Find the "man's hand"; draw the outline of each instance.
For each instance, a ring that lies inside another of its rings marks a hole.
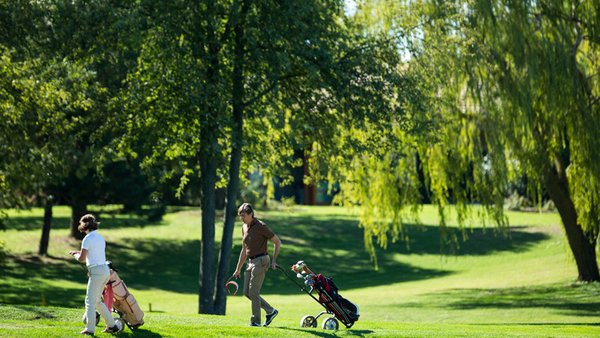
[[[240,278],[240,270],[236,269],[233,274],[232,277],[236,278]]]
[[[275,235],[270,239],[273,243],[274,245],[273,256],[272,254],[271,265],[273,270],[275,270],[276,269],[278,265],[277,266],[276,260],[279,254],[281,245],[281,242],[278,236],[276,235]]]

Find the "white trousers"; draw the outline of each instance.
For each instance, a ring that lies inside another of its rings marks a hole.
[[[87,321],[86,326],[87,331],[91,333],[95,333],[96,321],[96,311],[98,311],[106,323],[107,327],[112,327],[115,325],[115,321],[107,307],[102,301],[101,296],[105,286],[108,281],[110,276],[108,265],[102,265],[100,266],[95,266],[88,269],[88,277],[89,275],[85,300],[85,308]]]

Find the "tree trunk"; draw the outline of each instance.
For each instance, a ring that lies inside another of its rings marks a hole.
[[[210,24],[206,32],[206,40],[198,39],[195,48],[199,48],[205,40],[208,44],[206,79],[208,84],[206,88],[207,95],[201,101],[201,115],[199,160],[201,173],[201,183],[202,233],[199,282],[199,313],[208,314],[214,314],[215,277],[216,273],[215,230],[215,187],[217,176],[217,157],[220,152],[218,141],[218,119],[221,105],[219,91],[219,53],[220,47],[215,24],[213,20],[209,19]],[[217,16],[214,2],[210,1],[206,3],[206,11],[208,16]],[[200,1],[196,1],[198,13],[202,13]],[[202,28],[197,27],[198,36],[201,36]],[[198,50],[194,53],[198,56],[202,53]]]
[[[547,171],[545,178],[545,186],[551,198],[559,211],[568,241],[570,247],[575,259],[578,271],[578,280],[587,282],[596,281],[600,281],[600,276],[595,251],[596,239],[586,235],[577,220],[577,213],[573,202],[569,193],[569,188],[565,170],[560,169]]]
[[[213,299],[213,293],[215,285],[214,273],[215,271],[215,193],[216,171],[216,161],[204,151],[200,150],[200,165],[202,173],[201,185],[202,193],[201,202],[202,216],[202,238],[201,242],[199,300],[199,313],[210,314],[214,314]]]
[[[232,148],[229,171],[229,179],[227,187],[227,199],[223,232],[222,236],[217,277],[217,287],[215,301],[215,314],[225,315],[226,311],[226,289],[223,287],[229,274],[232,251],[232,239],[235,219],[237,215],[237,207],[236,202],[239,189],[239,180],[243,141],[244,83],[243,79],[244,51],[243,39],[244,31],[243,27],[245,16],[249,8],[249,1],[243,2],[238,22],[234,29],[235,38],[233,70],[232,104],[233,108]]]
[[[48,249],[50,234],[52,219],[53,204],[51,195],[46,200],[44,211],[44,216],[43,220],[42,233],[39,246],[38,255],[41,256],[47,256],[48,252]]]
[[[82,216],[88,213],[87,208],[87,203],[81,203],[79,198],[75,198],[71,206],[72,210],[71,219],[71,236],[77,239],[82,239],[85,237],[85,233],[82,233],[78,230],[79,222]]]
[[[215,302],[215,314],[225,315],[226,311],[226,291],[224,286],[230,272],[230,265],[233,245],[232,241],[235,219],[237,215],[237,207],[236,203],[239,187],[239,177],[241,157],[241,146],[237,146],[233,145],[230,162],[229,179],[227,190],[227,200],[225,212],[225,218],[221,244],[217,280],[217,288]],[[237,124],[242,125],[241,121]],[[241,143],[241,138],[239,142],[233,143]]]

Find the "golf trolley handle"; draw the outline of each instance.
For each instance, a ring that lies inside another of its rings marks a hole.
[[[304,285],[297,282],[296,279],[292,278],[285,270],[278,265],[276,268],[279,270],[289,279],[295,284],[303,291],[313,298],[315,301],[319,302],[319,301],[312,293],[312,288],[309,292],[307,289],[305,289]]]

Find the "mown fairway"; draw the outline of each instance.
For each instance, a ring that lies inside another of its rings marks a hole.
[[[425,206],[421,216],[422,226],[411,228],[409,249],[405,243],[396,243],[378,252],[379,270],[375,272],[362,244],[362,230],[357,227],[356,217],[341,207],[295,207],[265,212],[258,210],[257,216],[265,220],[282,239],[283,245],[279,263],[286,268],[298,260],[304,260],[314,270],[334,278],[342,295],[360,306],[361,318],[351,329],[341,329],[334,333],[320,329],[303,329],[299,327],[300,318],[308,314],[317,315],[323,308],[277,271],[270,272],[263,288],[265,296],[281,313],[269,328],[247,328],[251,304],[239,295],[229,297],[227,316],[197,315],[198,302],[197,295],[200,236],[200,215],[197,209],[184,208],[172,209],[163,222],[150,224],[133,216],[114,214],[106,210],[101,215],[101,230],[108,242],[107,255],[120,270],[120,274],[146,313],[146,324],[134,333],[127,329],[119,336],[154,337],[258,336],[280,337],[323,336],[401,336],[422,337],[473,336],[600,337],[600,286],[573,284],[576,273],[556,214],[510,213],[511,229],[508,238],[475,222],[467,231],[468,241],[459,240],[460,245],[454,255],[441,255],[440,237],[435,210]],[[79,247],[79,242],[67,238],[69,209],[58,207],[55,212],[48,258],[36,258],[41,226],[41,210],[23,213],[12,212],[7,231],[0,232],[10,255],[2,265],[0,281],[0,337],[75,337],[83,327],[79,319],[83,311],[86,276],[82,268],[67,255],[68,250]],[[237,260],[241,232],[239,221],[234,234],[234,265]]]

